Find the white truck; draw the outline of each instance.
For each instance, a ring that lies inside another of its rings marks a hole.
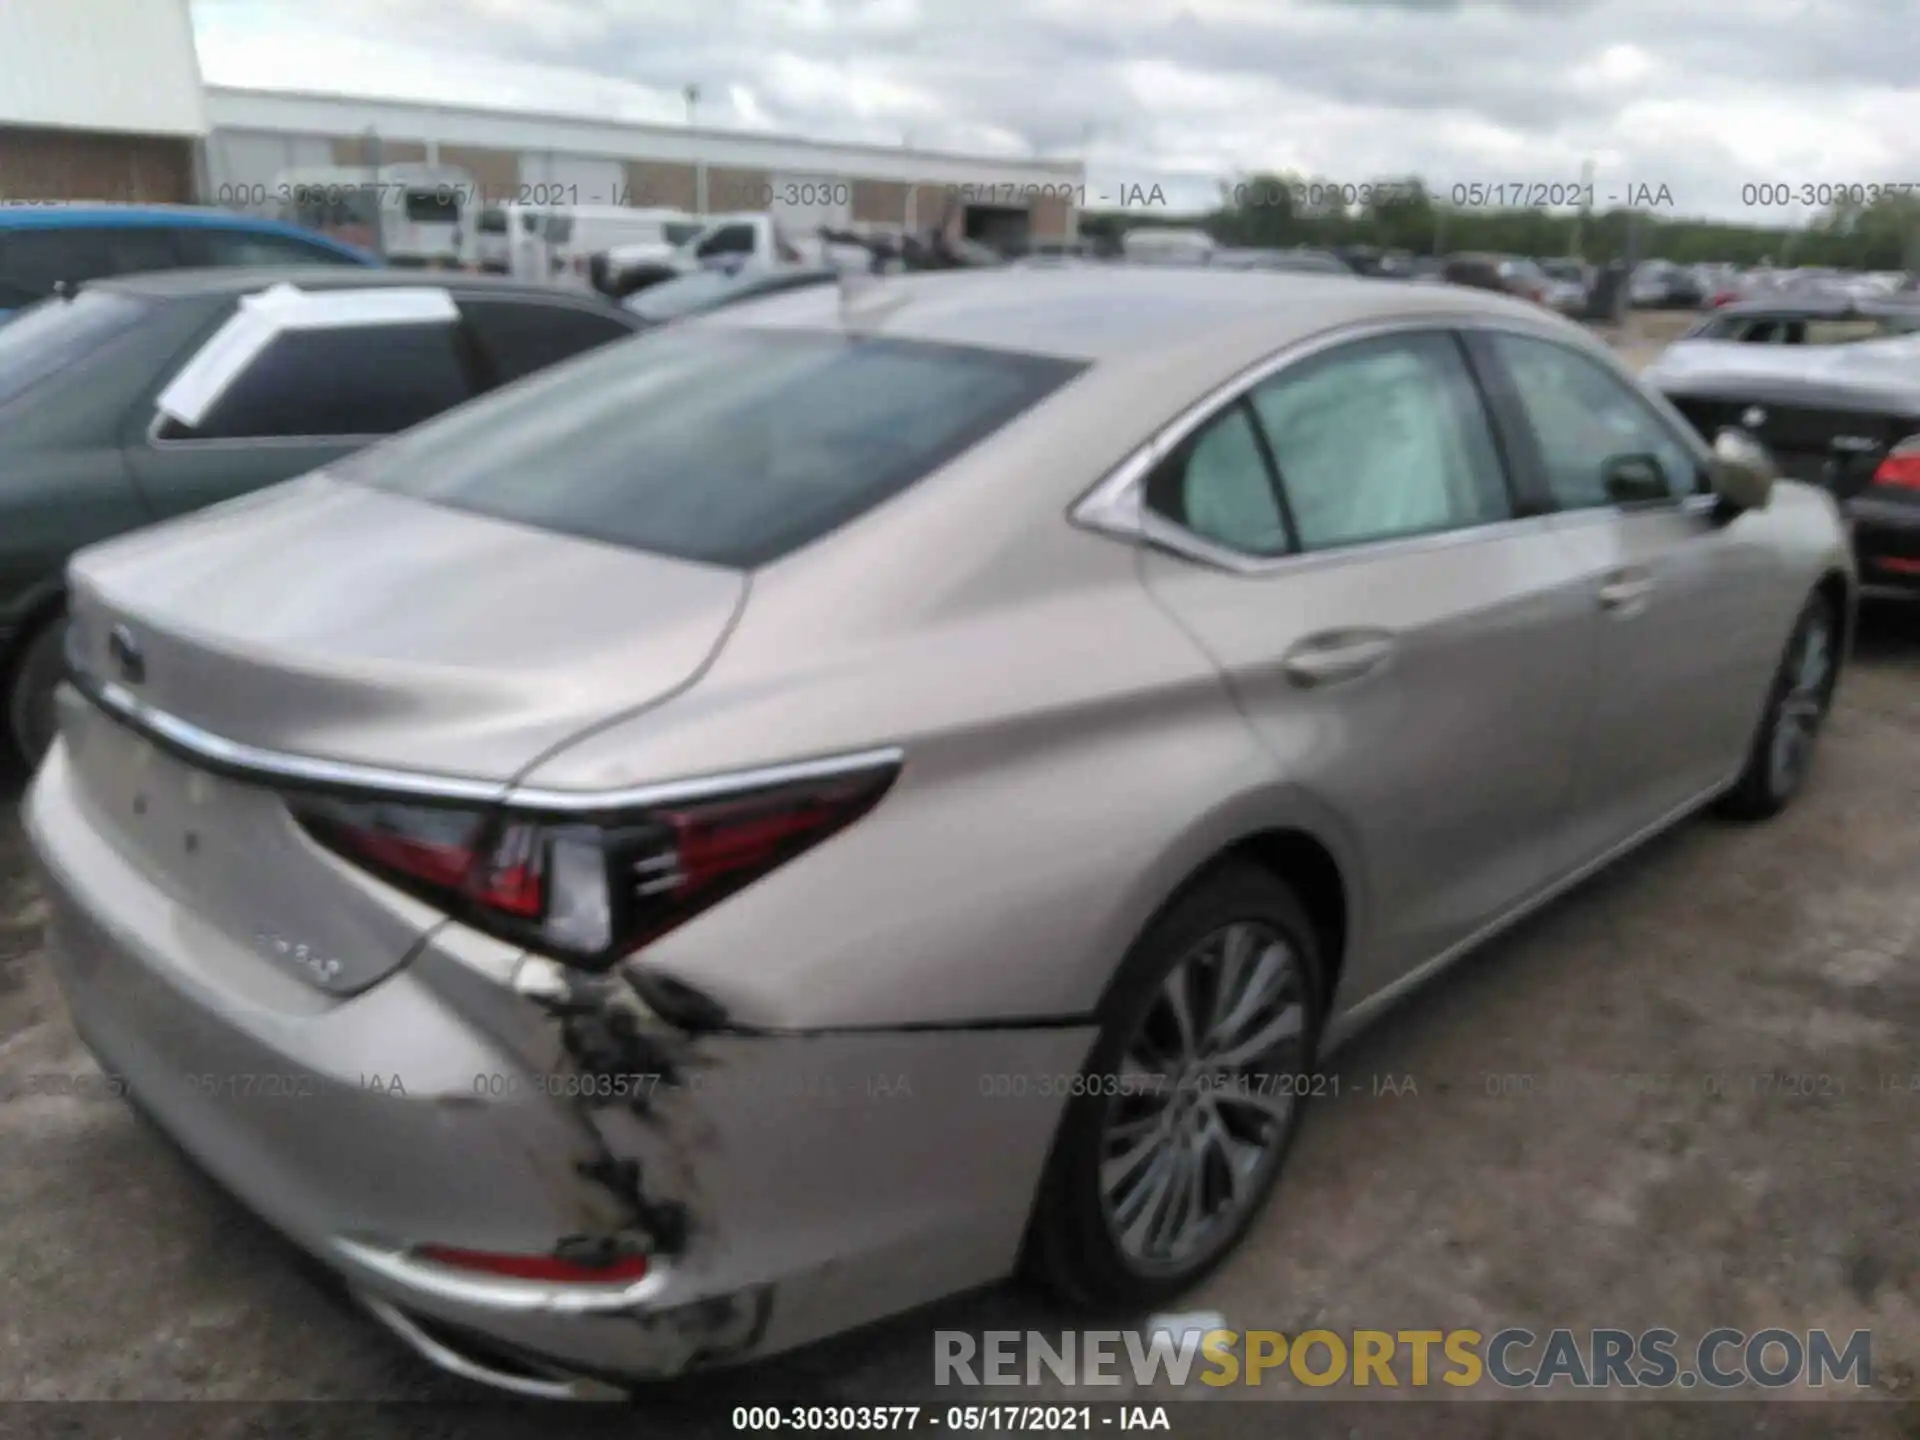
[[[471,268],[530,281],[587,285],[590,258],[616,246],[650,246],[670,251],[701,233],[706,223],[686,213],[669,209],[604,206],[546,206],[512,203],[488,208],[478,216],[464,257]]]
[[[593,258],[589,268],[594,287],[615,298],[623,298],[664,279],[702,269],[736,270],[747,266],[770,267],[814,262],[820,257],[787,235],[775,218],[762,212],[705,217],[701,231],[677,245],[661,241],[615,245]]]
[[[302,167],[278,172],[270,186],[260,187],[258,208],[276,217],[382,254],[390,264],[453,269],[460,264],[465,243],[461,224],[475,186],[471,174],[459,166],[406,163],[373,168],[346,166]]]

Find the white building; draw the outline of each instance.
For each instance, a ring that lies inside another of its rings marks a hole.
[[[0,200],[84,200],[212,203],[244,208],[284,171],[298,167],[438,160],[467,170],[484,200],[661,206],[703,213],[771,210],[800,230],[822,225],[929,226],[945,220],[955,232],[989,240],[1071,240],[1085,195],[1080,161],[968,156],[889,146],[834,143],[756,133],[316,94],[208,87],[199,72],[188,0],[0,0]]]
[[[83,199],[188,201],[196,194],[195,144],[207,134],[206,105],[186,0],[0,0],[0,201]]]
[[[787,136],[317,94],[208,87],[205,93],[210,132],[205,148],[206,199],[244,209],[284,171],[300,167],[426,162],[457,166],[470,174],[484,203],[662,206],[700,213],[770,210],[797,229],[857,224],[922,228],[945,220],[957,231],[982,239],[1070,240],[1084,195],[1084,167],[1077,161],[965,156],[895,147],[822,142]]]

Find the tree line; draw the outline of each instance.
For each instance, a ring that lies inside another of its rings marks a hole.
[[[1540,208],[1465,207],[1446,202],[1415,176],[1346,188],[1295,174],[1259,174],[1231,187],[1222,184],[1220,204],[1203,214],[1182,216],[1113,210],[1082,213],[1079,229],[1086,240],[1116,242],[1124,230],[1146,226],[1199,226],[1224,245],[1268,248],[1365,246],[1428,255],[1481,251],[1542,257],[1571,255],[1597,264],[1620,259],[1661,258],[1683,263],[1722,262],[1744,265],[1821,266],[1879,270],[1920,269],[1920,193],[1883,193],[1871,199],[1842,198],[1804,225],[1746,224],[1674,217],[1654,211],[1621,207],[1590,211]],[[1363,196],[1347,204],[1343,191]]]

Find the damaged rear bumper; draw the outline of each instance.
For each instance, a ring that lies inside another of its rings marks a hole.
[[[1066,1094],[1094,1035],[1084,1026],[692,1036],[654,1019],[619,976],[579,982],[449,924],[396,974],[345,999],[267,977],[235,988],[236,957],[196,954],[170,898],[91,824],[56,747],[25,806],[51,912],[48,953],[78,1030],[103,1067],[215,1180],[340,1276],[386,1326],[436,1365],[526,1394],[573,1395],[606,1388],[599,1382],[664,1377],[786,1349],[1010,1274]],[[501,1255],[646,1256],[645,1274],[616,1284],[478,1274],[423,1255],[433,1245]]]

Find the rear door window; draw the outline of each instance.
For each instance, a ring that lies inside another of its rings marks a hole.
[[[474,390],[456,345],[456,326],[440,324],[290,331],[273,341],[190,431],[171,419],[163,424],[161,439],[194,440],[388,435],[410,427],[470,398]]]
[[[461,510],[684,559],[747,568],[770,562],[820,537],[910,486],[1029,409],[1084,368],[1079,362],[974,348],[835,334],[670,327],[524,382],[348,463],[340,475]]]
[[[1512,510],[1503,469],[1487,418],[1455,341],[1443,333],[1355,341],[1283,372],[1253,390],[1252,404],[1272,451],[1303,550],[1314,550],[1471,527],[1511,518]]]
[[[1290,536],[1279,503],[1275,479],[1245,401],[1238,402],[1191,437],[1150,479],[1145,496],[1149,507],[1208,541],[1240,552],[1264,556],[1283,554],[1290,548]]]
[[[459,305],[493,368],[493,380],[502,384],[517,380],[568,358],[634,334],[634,327],[616,317],[569,305],[497,300],[462,300]]]

